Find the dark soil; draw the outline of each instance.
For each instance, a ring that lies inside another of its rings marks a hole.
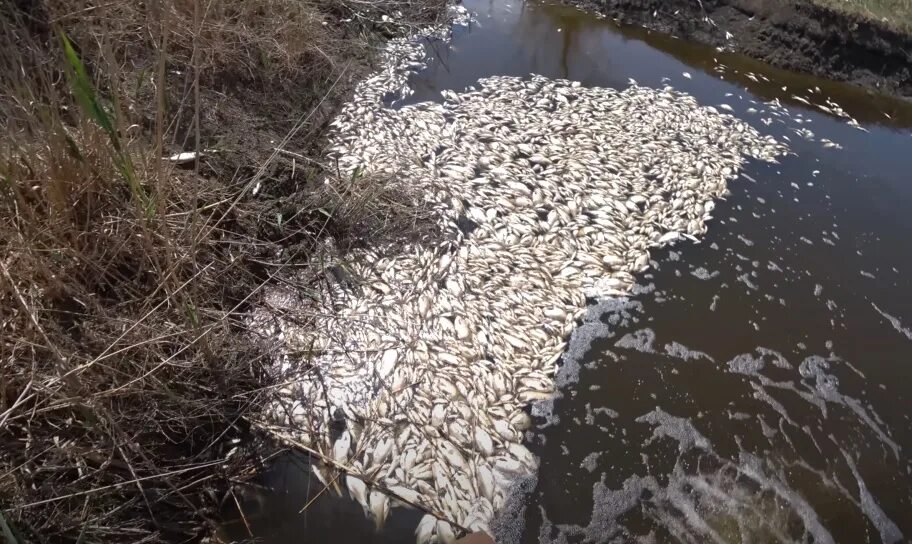
[[[890,29],[877,22],[844,14],[799,0],[669,0],[562,0],[566,3],[600,12],[624,24],[635,24],[715,46],[724,46],[779,67],[852,83],[893,95],[912,97],[912,36]]]

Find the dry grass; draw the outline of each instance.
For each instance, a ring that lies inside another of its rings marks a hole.
[[[377,34],[393,30],[378,22],[385,12],[420,24],[439,14],[442,1],[320,0],[170,0],[132,1],[47,0],[2,4],[0,13],[0,124],[5,131],[0,151],[0,532],[21,542],[191,541],[206,533],[199,521],[215,522],[219,502],[235,480],[257,462],[257,450],[233,446],[250,444],[244,416],[259,408],[269,384],[262,351],[245,333],[244,312],[259,289],[291,262],[302,265],[322,235],[357,244],[378,233],[410,228],[415,214],[402,190],[386,180],[346,180],[327,185],[318,182],[326,174],[309,155],[319,149],[318,139],[335,106],[363,70]],[[205,151],[202,160],[178,167],[161,157],[185,150]]]
[[[912,32],[912,0],[810,0],[816,4],[821,5],[839,12],[845,13],[880,22],[890,28],[907,33]]]

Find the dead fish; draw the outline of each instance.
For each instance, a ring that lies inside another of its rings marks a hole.
[[[537,461],[532,453],[524,446],[518,443],[509,443],[508,448],[509,452],[520,462],[531,469],[537,468]]]
[[[436,528],[437,518],[430,514],[426,514],[421,519],[416,529],[416,544],[428,544],[432,537]]]
[[[312,308],[316,322],[305,330],[284,318],[257,331],[276,335],[292,349],[280,360],[283,372],[308,363],[323,369],[321,381],[307,372],[280,394],[293,399],[289,413],[277,409],[273,415],[301,429],[315,429],[313,442],[334,456],[343,444],[328,437],[329,414],[344,411],[351,443],[342,455],[349,466],[442,513],[446,518],[483,528],[516,478],[534,471],[537,460],[518,443],[531,424],[525,405],[553,394],[554,365],[586,307],[586,296],[629,296],[636,271],[648,268],[651,248],[704,233],[714,198],[725,197],[746,156],[772,161],[785,150],[775,139],[760,136],[752,127],[721,113],[733,107],[703,108],[693,98],[669,88],[657,90],[632,85],[625,90],[597,89],[535,76],[527,80],[508,77],[487,78],[473,89],[445,92],[445,102],[390,109],[381,103],[387,93],[408,95],[408,71],[426,62],[422,46],[405,39],[389,43],[384,68],[359,85],[352,100],[334,120],[328,151],[342,173],[369,173],[403,182],[427,210],[431,226],[411,240],[344,250],[327,247],[328,260],[344,263],[354,281],[377,287],[359,290],[337,282],[315,289]],[[420,542],[445,538],[433,516],[415,534]],[[764,123],[782,122],[788,112],[776,101],[764,105]],[[303,345],[314,354],[307,363],[297,353]],[[368,492],[368,510],[383,504]],[[840,116],[838,105],[826,106]]]
[[[382,379],[386,378],[394,369],[398,358],[398,351],[395,349],[388,349],[383,352],[380,364],[377,370],[380,377]]]
[[[480,465],[476,467],[476,476],[478,483],[480,493],[489,500],[493,500],[495,491],[493,474],[490,469],[485,465]]]
[[[465,319],[460,316],[456,316],[454,323],[454,327],[458,339],[466,339],[471,336],[471,332],[467,323]]]
[[[339,462],[343,462],[347,461],[350,447],[351,445],[351,436],[348,430],[347,430],[342,432],[342,433],[333,445],[333,459]]]
[[[421,497],[418,492],[412,489],[401,486],[393,486],[389,488],[390,491],[400,498],[404,499],[412,503],[419,504],[421,503]]]
[[[449,544],[455,541],[456,537],[451,526],[448,522],[441,520],[437,520],[436,525],[436,533],[441,543],[445,544]]]
[[[361,479],[348,474],[346,477],[346,486],[349,492],[349,495],[361,505],[367,512],[368,508],[367,488],[365,484]]]
[[[369,497],[369,504],[371,513],[377,529],[381,529],[384,524],[389,511],[389,500],[386,494],[379,491],[371,491]]]
[[[493,442],[489,434],[483,429],[477,426],[474,432],[475,444],[479,452],[486,457],[491,455],[493,452]]]
[[[375,465],[380,465],[384,463],[392,451],[394,443],[392,439],[388,438],[379,442],[374,449],[372,463]]]
[[[453,466],[464,471],[467,466],[464,458],[456,449],[456,448],[447,442],[443,442],[440,446],[441,451],[448,462]]]
[[[193,162],[201,155],[196,152],[182,152],[168,157],[168,160],[174,163],[174,164],[181,165]]]
[[[512,429],[507,421],[502,420],[498,419],[493,422],[494,429],[501,438],[509,441],[515,439],[516,433]]]

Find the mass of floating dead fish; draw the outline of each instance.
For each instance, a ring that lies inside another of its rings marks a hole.
[[[772,162],[785,148],[737,119],[670,88],[656,90],[633,85],[621,91],[544,78],[490,77],[462,93],[443,91],[443,103],[423,103],[392,110],[381,102],[390,93],[406,95],[408,74],[424,66],[424,50],[417,40],[396,40],[385,50],[385,67],[363,83],[335,121],[330,153],[344,175],[396,176],[407,181],[432,210],[437,224],[407,242],[389,243],[336,255],[334,264],[352,281],[330,283],[305,297],[279,288],[266,295],[267,305],[283,307],[285,314],[255,317],[254,326],[281,339],[284,347],[282,370],[295,375],[271,410],[273,423],[362,477],[344,476],[348,491],[380,525],[396,500],[363,482],[379,482],[402,498],[440,514],[425,516],[416,531],[418,542],[452,541],[458,531],[449,521],[471,530],[484,530],[517,479],[536,470],[537,460],[521,442],[530,422],[526,407],[554,395],[553,375],[568,336],[586,307],[586,297],[624,296],[631,291],[635,275],[648,267],[650,249],[703,234],[714,205],[748,158]],[[293,317],[296,310],[312,319],[305,327]],[[320,477],[332,486],[334,474],[319,468]]]

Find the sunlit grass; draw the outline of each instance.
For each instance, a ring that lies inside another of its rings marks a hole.
[[[838,11],[855,15],[885,23],[888,27],[906,32],[912,32],[912,0],[810,0],[814,3],[831,8]]]

